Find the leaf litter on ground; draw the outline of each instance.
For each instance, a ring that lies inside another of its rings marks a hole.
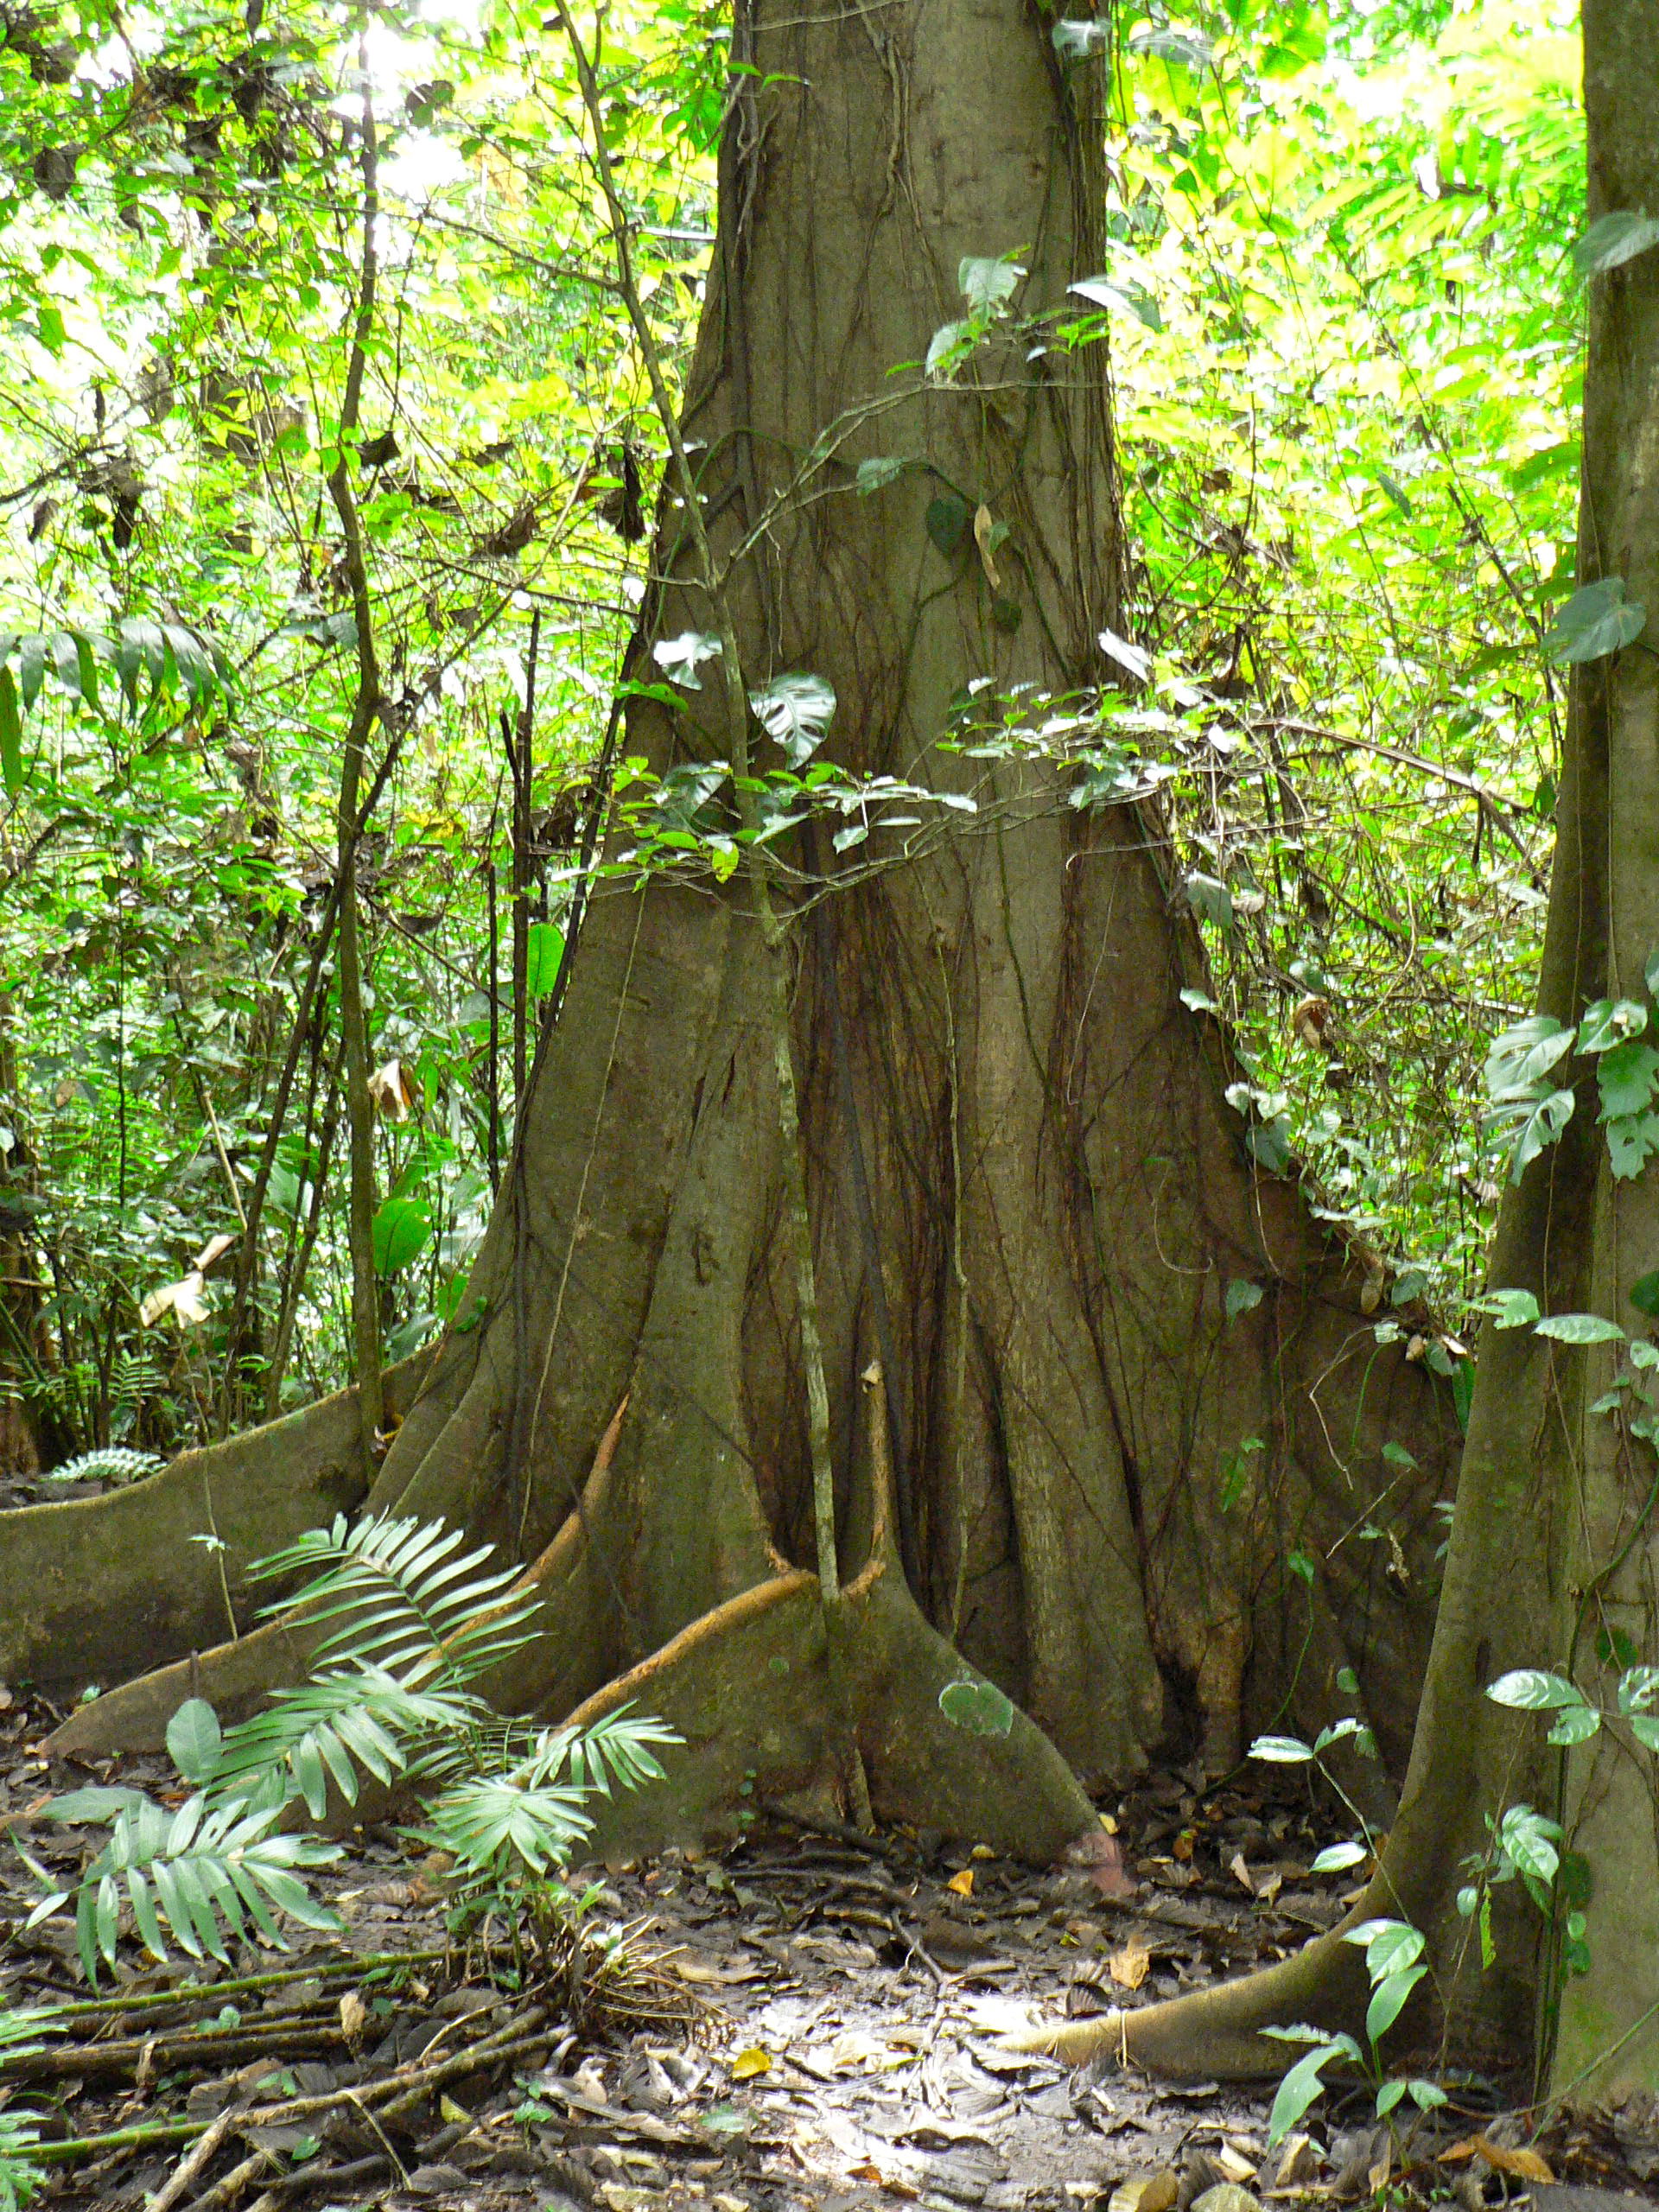
[[[22,1929],[33,1897],[21,1865],[0,1870],[0,2004],[62,2007],[59,2032],[13,2068],[0,2050],[0,2093],[39,2113],[46,2207],[182,2212],[437,2207],[467,2212],[841,2212],[908,2203],[988,2212],[1236,2212],[1303,2197],[1363,2202],[1382,2175],[1398,2202],[1518,2187],[1543,2170],[1625,2188],[1659,2176],[1659,2114],[1576,2120],[1534,2144],[1499,2083],[1451,2082],[1451,2103],[1399,2141],[1370,2119],[1369,2092],[1336,2088],[1289,2143],[1267,2150],[1270,2088],[1162,2084],[1112,2067],[1070,2071],[1001,2044],[1038,2016],[1086,2016],[1169,1997],[1281,1956],[1342,1914],[1344,1885],[1309,1871],[1328,1834],[1277,1777],[1210,1783],[1192,1768],[1150,1775],[1052,1870],[1027,1870],[923,1834],[863,1837],[836,1821],[761,1815],[740,1845],[598,1872],[597,1929],[628,1936],[643,1963],[635,2005],[576,2023],[549,1992],[514,1986],[504,1930],[465,1948],[447,1942],[442,1881],[389,1830],[360,1834],[318,1886],[346,1922],[344,1936],[288,1953],[245,1944],[228,1970],[186,1960],[163,1968],[127,1942],[116,1984],[87,1992],[66,1923]],[[17,1697],[0,1711],[0,1822],[72,1868],[90,1838],[35,1823],[30,1812],[59,1781],[33,1746],[51,1719]],[[156,1782],[158,1764],[129,1760],[92,1778]]]

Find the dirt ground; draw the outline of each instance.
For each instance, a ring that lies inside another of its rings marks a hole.
[[[1154,2000],[1277,1956],[1334,1921],[1357,1873],[1314,1878],[1309,1862],[1332,1832],[1300,1783],[1249,1768],[1218,1788],[1191,1772],[1159,1773],[1103,1812],[1098,1844],[1040,1873],[923,1835],[824,1833],[758,1811],[751,1836],[730,1852],[596,1871],[590,1930],[628,1934],[644,2017],[572,2018],[569,2002],[531,1981],[515,1988],[505,1951],[448,1943],[441,1872],[391,1829],[368,1832],[317,1885],[346,1922],[343,1938],[295,1936],[292,1953],[234,1944],[230,1967],[181,1957],[162,1967],[125,1942],[118,1976],[87,1991],[67,1916],[23,1928],[39,1885],[16,1852],[0,1863],[0,2004],[71,2007],[34,2056],[0,2059],[5,2095],[35,2110],[50,2171],[41,2204],[200,2211],[414,2205],[496,2212],[830,2212],[917,2203],[944,2212],[1099,2206],[1109,2212],[1243,2212],[1271,2202],[1518,2203],[1564,2212],[1659,2199],[1659,2129],[1641,2112],[1534,2126],[1521,2083],[1448,2076],[1420,2052],[1451,2101],[1414,2136],[1377,2127],[1363,2087],[1333,2092],[1286,2146],[1268,2151],[1268,2094],[1201,2084],[1173,2088],[1111,2067],[1077,2074],[1000,2047],[1009,2026]],[[52,1825],[37,1808],[53,1789],[112,1775],[53,1771],[36,1747],[52,1716],[0,1690],[0,1824],[43,1865],[73,1871],[98,1834]],[[120,1775],[162,1793],[172,1778],[159,1764],[129,1761]]]

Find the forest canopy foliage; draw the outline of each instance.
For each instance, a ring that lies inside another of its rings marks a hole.
[[[495,5],[105,9],[7,10],[0,52],[0,305],[10,341],[0,397],[0,1243],[11,1254],[0,1350],[47,1462],[111,1443],[168,1452],[335,1388],[353,1363],[342,1022],[328,937],[340,767],[360,676],[359,624],[327,480],[343,459],[362,529],[382,698],[356,855],[376,1127],[373,1251],[389,1356],[467,1320],[467,1272],[510,1148],[515,1102],[558,982],[620,649],[642,599],[664,437],[615,275],[567,47]],[[1131,572],[1116,696],[1077,769],[1077,804],[1155,788],[1245,1065],[1232,1097],[1264,1165],[1306,1160],[1325,1205],[1377,1252],[1376,1319],[1425,1294],[1456,1342],[1504,1176],[1504,1130],[1484,1124],[1487,1042],[1530,1008],[1551,842],[1564,685],[1554,616],[1573,586],[1584,185],[1575,22],[1552,0],[1325,9],[1231,1],[1120,13],[1112,35],[1108,266],[1081,281],[1060,342],[1109,347]],[[644,309],[671,377],[682,371],[709,264],[728,31],[718,7],[669,0],[609,10],[599,59],[607,143],[630,215]],[[346,405],[364,222],[365,83],[375,137],[378,276],[355,428]],[[690,800],[620,764],[643,853],[668,851]],[[1018,258],[1025,240],[986,238],[986,263]],[[315,963],[316,1017],[295,1029]]]

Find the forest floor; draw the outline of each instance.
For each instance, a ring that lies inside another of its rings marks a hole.
[[[1249,2212],[1254,2204],[1535,2203],[1538,2212],[1604,2212],[1659,2198],[1659,2133],[1630,2113],[1532,2129],[1505,2084],[1441,2075],[1452,2101],[1411,2136],[1376,2127],[1366,2089],[1332,2093],[1285,2146],[1267,2148],[1268,2095],[1200,2082],[1173,2088],[1115,2069],[1073,2072],[999,2047],[1010,2025],[1154,2000],[1281,1955],[1339,1916],[1344,1878],[1311,1878],[1308,1863],[1327,1837],[1308,1797],[1253,1771],[1211,1789],[1190,1772],[1157,1774],[1105,1814],[1099,1848],[1043,1873],[912,1835],[856,1838],[766,1817],[731,1851],[598,1871],[589,1929],[626,1929],[642,1969],[607,1999],[590,1986],[583,2026],[553,1992],[485,1977],[480,1953],[448,1945],[441,1872],[390,1830],[370,1831],[317,1885],[346,1923],[341,1937],[296,1936],[293,1955],[233,1943],[232,1963],[156,1962],[124,1942],[119,1974],[88,1992],[66,1916],[23,1929],[37,1887],[16,1853],[0,1868],[0,2005],[77,2006],[34,2056],[0,2060],[5,2094],[35,2108],[50,2168],[41,2205],[223,2212],[416,2206],[468,2212],[854,2212],[916,2203],[938,2211],[1192,2212]],[[112,1775],[54,1772],[35,1746],[49,1717],[0,1691],[0,1825],[38,1859],[72,1872],[97,1833],[53,1826],[36,1809],[52,1789]],[[166,1794],[161,1762],[126,1761],[119,1776]]]

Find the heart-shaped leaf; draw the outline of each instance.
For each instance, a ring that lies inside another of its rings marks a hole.
[[[1560,608],[1543,642],[1556,660],[1570,664],[1586,664],[1610,656],[1639,638],[1647,624],[1646,607],[1626,600],[1624,581],[1618,575],[1596,581],[1575,591]]]

